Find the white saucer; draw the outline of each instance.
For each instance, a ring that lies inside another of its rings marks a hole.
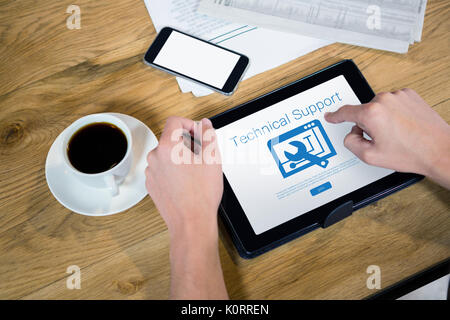
[[[125,180],[119,187],[119,194],[113,198],[108,190],[98,189],[87,186],[83,184],[70,172],[65,167],[63,163],[63,155],[58,151],[62,149],[62,140],[63,132],[59,135],[52,145],[48,153],[45,167],[46,179],[51,192],[58,201],[64,206],[74,212],[85,215],[94,216],[101,216],[110,215],[121,212],[132,207],[142,200],[147,194],[145,186],[145,169],[147,165],[146,158],[147,154],[158,145],[158,141],[152,131],[142,122],[128,115],[116,113],[109,113],[118,117],[128,125],[131,131],[133,140],[133,161],[131,169]]]

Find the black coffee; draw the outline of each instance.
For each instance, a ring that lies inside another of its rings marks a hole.
[[[74,168],[84,173],[92,174],[106,171],[117,165],[125,156],[127,149],[127,140],[125,134],[116,126],[112,124],[104,122],[100,122],[87,125],[79,129],[71,138],[68,144],[67,152],[69,160]]]

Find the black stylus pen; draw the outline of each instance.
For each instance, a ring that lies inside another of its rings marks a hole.
[[[183,139],[185,146],[191,150],[194,154],[198,154],[200,152],[201,146],[202,145],[200,140],[194,138],[191,134],[187,132],[183,132],[183,135],[184,139]]]

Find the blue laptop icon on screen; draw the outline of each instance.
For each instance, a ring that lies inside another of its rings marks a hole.
[[[313,120],[268,141],[267,145],[283,177],[286,178],[294,174],[313,166],[318,166],[324,168],[328,166],[329,162],[327,159],[336,155],[336,152],[329,139],[322,125],[319,120]]]

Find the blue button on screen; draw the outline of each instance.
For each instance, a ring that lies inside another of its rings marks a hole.
[[[315,196],[327,190],[332,188],[332,186],[330,182],[327,182],[323,184],[310,190],[311,195],[314,196]]]

